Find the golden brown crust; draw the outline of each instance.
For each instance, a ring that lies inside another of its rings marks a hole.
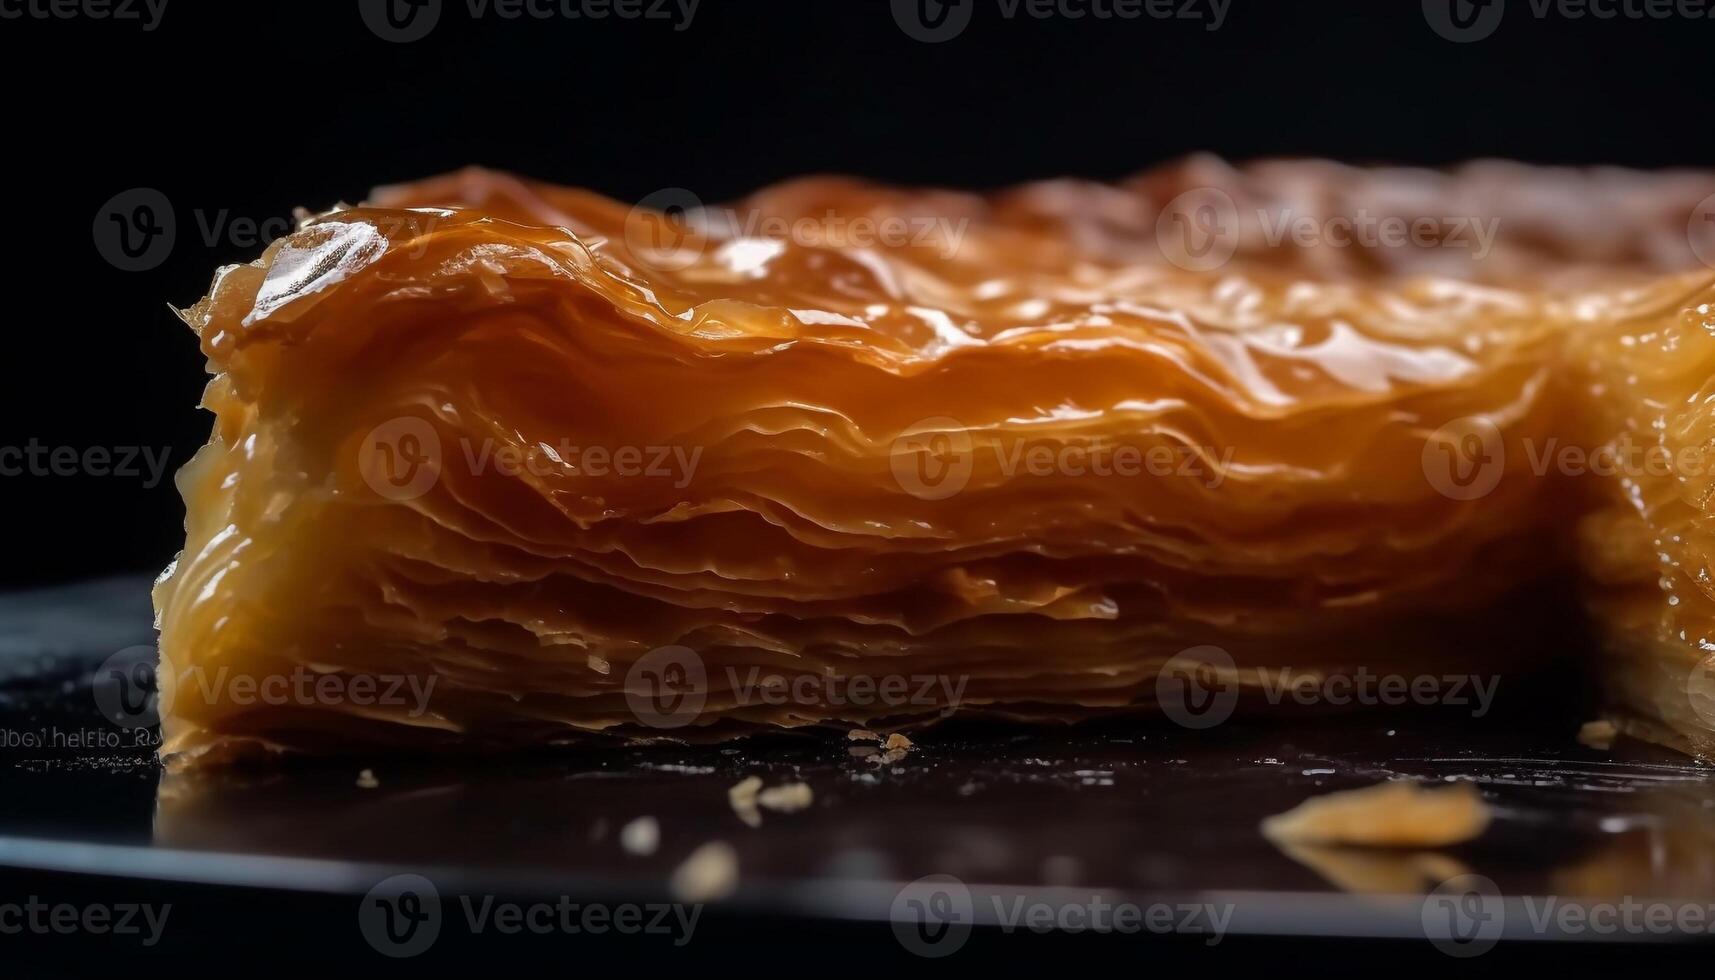
[[[1064,717],[1158,703],[1162,669],[1185,650],[1218,650],[1195,665],[1252,694],[1356,671],[1505,670],[1526,648],[1499,638],[1530,623],[1518,592],[1559,564],[1573,495],[1531,472],[1528,446],[1555,438],[1568,415],[1561,369],[1566,335],[1612,308],[1543,291],[1537,271],[1561,267],[1582,226],[1544,243],[1536,230],[1506,241],[1526,270],[1512,289],[1432,276],[1410,252],[1305,276],[1306,255],[1241,247],[1217,270],[1177,266],[1147,223],[1096,236],[1118,194],[1145,209],[1201,174],[1199,161],[1100,192],[1049,184],[981,197],[812,179],[761,192],[718,219],[681,224],[592,195],[477,170],[376,193],[374,204],[316,217],[254,264],[222,270],[208,297],[185,312],[216,372],[204,402],[216,414],[215,437],[179,478],[188,503],[187,550],[156,591],[173,699],[166,719],[167,753],[216,759],[245,746],[325,752],[358,745],[512,747],[601,733],[717,736],[769,725],[919,723],[959,710]],[[1621,282],[1684,257],[1639,251],[1700,178],[1593,175],[1617,215],[1640,180],[1673,204],[1642,215],[1632,243],[1589,249]],[[1473,417],[1489,423],[1506,460],[1479,500],[1436,478],[1433,467]],[[1347,172],[1309,164],[1221,173],[1236,201],[1319,180],[1339,211],[1367,201]],[[638,701],[640,683],[691,667],[702,687],[687,719]],[[241,701],[231,679],[295,683],[306,676],[336,693]],[[380,675],[405,686],[394,703],[359,702],[356,683]],[[1464,186],[1455,177],[1378,177],[1379,186]],[[861,228],[922,230],[900,241],[857,241]],[[750,219],[786,221],[781,237],[748,235]],[[856,678],[869,682],[859,700],[832,689]]]

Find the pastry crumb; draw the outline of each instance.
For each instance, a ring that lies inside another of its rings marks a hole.
[[[654,854],[659,847],[660,833],[658,821],[651,816],[640,816],[626,824],[620,832],[621,847],[628,853],[637,856],[648,856]]]
[[[890,752],[897,750],[907,751],[914,747],[914,743],[901,733],[892,733],[887,736],[883,748]]]
[[[611,664],[607,659],[597,655],[592,654],[587,657],[587,666],[598,674],[607,675],[611,672]]]
[[[1403,780],[1312,798],[1287,812],[1267,818],[1260,826],[1264,835],[1277,842],[1392,847],[1433,847],[1461,843],[1478,837],[1489,824],[1492,815],[1473,785],[1465,782],[1431,789]]]
[[[749,776],[728,789],[729,800],[735,805],[742,801],[754,801],[763,786],[763,779],[758,776]]]
[[[865,741],[879,743],[883,741],[883,736],[871,730],[859,728],[855,728],[847,732],[847,741]]]
[[[752,776],[729,788],[728,794],[730,805],[743,822],[754,829],[762,824],[759,807],[782,813],[794,812],[807,808],[813,802],[814,796],[811,786],[802,782],[791,783],[765,788],[761,777]]]
[[[761,826],[761,816],[758,806],[758,798],[763,786],[763,780],[756,776],[750,776],[728,789],[729,804],[737,816],[748,826],[754,829]]]
[[[367,768],[360,771],[355,784],[360,788],[371,789],[377,788],[380,784],[372,769]]]
[[[786,813],[795,812],[809,807],[813,801],[814,795],[810,786],[802,781],[764,789],[757,797],[757,801],[762,807],[779,812]]]
[[[1584,723],[1578,732],[1577,739],[1581,744],[1594,749],[1609,750],[1619,734],[1617,726],[1604,718]]]
[[[721,899],[731,894],[736,888],[738,881],[738,862],[736,852],[728,843],[715,841],[703,845],[691,854],[672,874],[669,880],[670,890],[677,900],[688,903],[694,903]]]

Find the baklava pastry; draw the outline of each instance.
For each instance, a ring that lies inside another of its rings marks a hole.
[[[1666,278],[1649,285],[1585,301],[1581,316],[1589,322],[1569,335],[1566,376],[1584,387],[1579,400],[1591,475],[1579,487],[1592,497],[1576,527],[1580,562],[1588,582],[1589,603],[1601,640],[1600,679],[1611,706],[1629,732],[1715,760],[1715,476],[1715,286],[1705,274]]]
[[[894,727],[968,713],[1054,719],[1136,709],[1192,710],[1171,675],[1189,666],[1287,711],[1296,703],[1282,688],[1359,675],[1506,674],[1565,653],[1541,640],[1549,593],[1589,542],[1569,532],[1606,494],[1531,471],[1532,447],[1557,437],[1596,381],[1564,372],[1569,333],[1592,328],[1588,309],[1537,287],[1351,268],[1314,278],[1295,261],[1240,250],[1218,270],[1188,269],[1086,229],[1114,199],[1069,208],[1089,186],[1039,185],[990,197],[899,191],[840,180],[798,181],[692,219],[482,171],[379,190],[370,203],[313,217],[251,264],[222,269],[206,298],[183,313],[209,360],[213,437],[178,477],[188,508],[186,549],[157,585],[165,755],[180,761],[393,748],[525,748],[605,734],[709,738],[784,726]],[[1632,561],[1640,533],[1698,517],[1700,502],[1662,489],[1674,513],[1639,515],[1614,563]],[[1661,388],[1681,400],[1702,389],[1708,368],[1675,361]],[[1614,632],[1655,665],[1666,641],[1627,622]],[[1624,700],[1663,719],[1652,681]],[[1108,191],[1152,208],[1148,184]]]

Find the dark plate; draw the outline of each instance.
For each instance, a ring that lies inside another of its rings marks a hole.
[[[1493,712],[1476,719],[1469,708],[1395,709],[1276,725],[1230,723],[1204,732],[1139,720],[1047,729],[963,724],[924,732],[904,758],[886,762],[828,734],[751,739],[722,747],[610,747],[500,763],[357,760],[272,772],[163,777],[151,759],[152,731],[115,728],[98,711],[88,678],[111,653],[151,639],[146,580],[118,579],[0,599],[0,869],[62,881],[132,882],[126,888],[256,889],[329,896],[353,935],[357,899],[394,874],[422,875],[451,910],[466,896],[561,897],[580,903],[670,903],[669,876],[700,845],[724,840],[738,856],[738,889],[710,907],[730,920],[915,925],[930,907],[993,931],[1031,908],[1083,910],[1120,905],[1180,910],[1172,926],[1204,939],[1218,918],[1221,936],[1393,937],[1423,943],[1441,909],[1432,890],[1455,878],[1476,920],[1502,937],[1645,940],[1707,935],[1684,911],[1715,903],[1715,768],[1626,739],[1604,752],[1582,746],[1572,736],[1586,715],[1575,691],[1526,685],[1510,711],[1504,683]],[[1280,850],[1257,833],[1258,822],[1312,795],[1398,777],[1475,781],[1498,816],[1479,842],[1439,852]],[[815,801],[800,813],[763,812],[754,827],[730,805],[727,789],[748,775],[809,784]],[[1669,927],[1600,930],[1554,910],[1626,901],[1679,912]],[[621,828],[643,816],[659,824],[659,846],[649,855],[626,852]],[[372,768],[377,786],[359,786],[359,769]]]

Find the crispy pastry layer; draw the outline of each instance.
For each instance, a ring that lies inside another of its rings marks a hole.
[[[314,217],[252,264],[221,270],[208,297],[184,313],[210,360],[214,437],[179,477],[188,510],[186,549],[158,586],[168,756],[217,760],[261,750],[339,751],[359,746],[528,746],[599,732],[718,736],[767,726],[900,724],[969,711],[1066,718],[1151,704],[1182,691],[1161,668],[1186,663],[1281,702],[1281,688],[1363,673],[1506,672],[1543,653],[1534,595],[1578,544],[1606,587],[1655,557],[1591,530],[1593,519],[1660,527],[1659,507],[1620,514],[1629,492],[1535,470],[1533,446],[1647,421],[1633,403],[1655,394],[1614,384],[1645,320],[1693,330],[1696,274],[1637,285],[1695,260],[1652,245],[1715,184],[1701,175],[1549,174],[1542,181],[1581,186],[1582,218],[1544,229],[1554,212],[1491,190],[1491,180],[1534,186],[1532,174],[1478,167],[1449,176],[1263,167],[1242,173],[1199,160],[1116,188],[1055,182],[989,196],[901,191],[833,179],[789,183],[691,221],[480,170],[377,192],[371,204]],[[1234,239],[1229,260],[1207,269],[1156,234],[1179,192],[1209,175],[1238,212],[1285,194],[1323,217],[1387,206],[1409,214],[1415,192],[1509,208],[1489,246],[1496,259],[1445,270],[1447,247],[1328,249]],[[1568,253],[1609,268],[1600,298],[1547,286],[1573,265]],[[1701,392],[1708,372],[1663,349],[1662,393]],[[1660,687],[1623,701],[1684,731],[1697,716],[1663,706]],[[1586,244],[1580,232],[1619,213],[1627,230]],[[1693,586],[1681,581],[1631,603],[1633,614]],[[1652,632],[1640,661],[1659,668],[1665,637]],[[1680,487],[1676,515],[1694,524],[1702,510]],[[1605,610],[1618,638],[1645,635]]]

